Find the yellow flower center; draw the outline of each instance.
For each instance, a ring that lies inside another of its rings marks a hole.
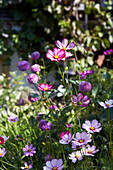
[[[79,155],[76,155],[76,158],[79,158]]]
[[[2,156],[2,153],[0,153],[0,156]]]
[[[109,107],[109,104],[106,104],[107,107]]]
[[[89,150],[88,153],[92,153],[93,152]]]
[[[108,52],[108,54],[111,54],[111,52]]]
[[[46,87],[42,89],[47,90],[49,89]]]
[[[11,119],[11,121],[15,121],[15,119]]]
[[[28,165],[24,168],[28,169],[30,167]]]
[[[31,149],[29,149],[28,152],[31,152]]]
[[[67,139],[67,142],[69,142],[69,139]]]
[[[81,143],[85,142],[81,139],[78,141]]]
[[[47,130],[47,128],[44,129]]]
[[[57,59],[60,57],[57,55],[55,55],[54,58]]]
[[[51,170],[57,170],[57,167],[53,167],[53,169]]]
[[[64,48],[62,49],[66,51],[66,47],[62,47]]]
[[[96,128],[92,127],[89,129],[93,130]]]

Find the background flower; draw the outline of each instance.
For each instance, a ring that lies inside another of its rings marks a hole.
[[[52,159],[51,161],[47,161],[46,164],[47,165],[43,167],[43,170],[60,170],[64,168],[64,165],[62,159]]]
[[[35,149],[37,148],[32,146],[34,145],[31,144],[29,145],[25,145],[25,148],[23,148],[24,154],[26,156],[33,156],[34,153],[36,153]]]

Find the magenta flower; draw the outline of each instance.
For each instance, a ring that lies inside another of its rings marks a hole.
[[[46,164],[47,165],[43,167],[43,170],[60,170],[64,168],[64,165],[62,159],[52,159],[51,161],[47,161]]]
[[[38,82],[38,76],[35,74],[33,73],[29,75],[27,79],[30,84],[33,84]]]
[[[103,109],[105,109],[113,107],[113,100],[112,99],[108,100],[108,99],[104,102],[106,103],[102,102],[98,103],[103,107],[105,108]]]
[[[20,119],[16,116],[12,115],[9,117],[8,116],[8,120],[12,122],[15,122],[19,120]]]
[[[63,135],[61,140],[59,140],[59,143],[64,144],[69,144],[69,142],[74,138],[74,134],[73,137],[70,132],[69,134],[65,134]]]
[[[33,167],[32,163],[28,165],[28,163],[26,161],[24,164],[25,167],[21,167],[21,169],[24,169],[28,170],[32,168],[33,168]]]
[[[75,151],[77,152],[71,152],[73,153],[69,154],[69,159],[71,159],[74,164],[78,159],[79,161],[83,159],[83,156],[80,151]]]
[[[63,139],[63,137],[65,134],[69,135],[69,131],[68,130],[64,130],[66,131],[60,133],[60,138]]]
[[[19,61],[17,66],[20,71],[24,71],[28,70],[30,66],[29,62],[25,61]]]
[[[31,55],[32,59],[36,60],[39,59],[40,55],[41,54],[37,51],[33,52]]]
[[[93,136],[90,134],[85,133],[87,132],[83,132],[81,133],[77,132],[76,134],[76,138],[74,138],[76,146],[77,145],[78,146],[82,146],[87,144],[87,143],[92,141],[91,137]]]
[[[36,94],[34,91],[28,94],[28,100],[32,102],[35,102],[39,99],[36,97],[32,97],[31,94],[32,93]]]
[[[80,91],[85,92],[87,92],[91,90],[91,83],[90,83],[86,81],[82,81],[81,80],[80,85],[79,87]]]
[[[65,56],[64,60],[67,58],[72,56],[73,55],[69,52],[66,51],[69,50],[70,50],[74,48],[75,47],[75,43],[73,42],[71,42],[68,46],[68,40],[64,38],[61,43],[58,39],[55,44],[56,44],[56,45],[59,49],[63,49],[65,52]]]
[[[86,94],[84,97],[82,93],[78,93],[76,97],[74,94],[72,98],[71,99],[71,100],[73,104],[74,102],[75,106],[80,106],[84,107],[88,106],[88,105],[90,101],[90,100]]]
[[[85,146],[87,147],[83,147],[81,151],[84,155],[89,156],[94,156],[94,152],[95,153],[99,151],[99,149],[96,150],[96,146],[92,145],[93,146],[87,145]]]
[[[38,88],[37,86],[38,90],[45,91],[51,90],[53,87],[52,83],[51,85],[41,83],[39,86]]]
[[[6,140],[10,137],[8,136],[9,137],[4,136],[0,136],[0,144],[2,144],[6,141],[8,141]]]
[[[47,131],[51,129],[51,122],[49,122],[47,123],[45,119],[42,119],[39,123],[39,128],[42,130],[46,130]]]
[[[59,50],[59,49],[55,47],[55,49],[54,47],[52,52],[49,48],[46,54],[46,57],[52,61],[57,61],[58,62],[64,58],[65,58],[65,51],[63,50]]]
[[[72,127],[72,123],[68,123],[70,124],[66,124],[67,129],[68,128],[71,128]]]
[[[86,71],[84,71],[80,73],[80,79],[85,79],[86,77]]]
[[[6,153],[7,152],[5,148],[0,148],[0,157],[4,157],[4,156]]]
[[[40,65],[39,64],[35,64],[31,66],[31,72],[34,73],[39,73],[41,69],[40,70]]]
[[[113,54],[113,49],[108,49],[110,50],[107,50],[103,52],[105,56],[106,55],[110,55]]]
[[[58,111],[58,108],[56,104],[50,106],[50,110],[52,110],[52,109],[56,111],[57,109]]]
[[[101,122],[100,124],[96,119],[92,120],[91,122],[88,120],[85,121],[85,123],[83,123],[82,128],[86,129],[88,133],[100,132],[102,128],[103,127],[99,127],[101,126]]]
[[[86,70],[86,75],[89,75],[94,73],[94,70]]]
[[[25,145],[25,148],[23,148],[24,154],[26,156],[33,156],[34,153],[36,153],[35,149],[37,148],[32,146],[34,145],[31,144],[29,145]]]

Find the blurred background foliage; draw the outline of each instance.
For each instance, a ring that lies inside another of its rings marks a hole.
[[[52,49],[55,41],[59,39],[60,41],[64,38],[66,38],[70,41],[74,41],[76,43],[76,47],[74,48],[74,52],[77,53],[78,58],[84,57],[85,58],[90,57],[95,57],[96,52],[106,49],[110,48],[113,42],[113,28],[112,17],[112,0],[110,5],[106,6],[108,1],[104,1],[78,0],[41,0],[34,1],[36,0],[2,0],[0,3],[0,11],[5,9],[7,16],[4,21],[1,11],[0,32],[0,56],[6,54],[10,56],[15,50],[19,53],[20,59],[28,60],[32,52],[37,50],[41,53],[41,57],[45,59],[45,54],[48,48]],[[86,56],[86,50],[87,52],[87,57]],[[10,64],[10,62],[7,63]]]

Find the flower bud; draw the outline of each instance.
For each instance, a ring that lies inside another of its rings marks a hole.
[[[36,60],[37,59],[40,57],[40,53],[37,51],[33,52],[31,55],[32,59]]]
[[[33,84],[38,82],[38,76],[35,74],[31,74],[27,77],[29,78],[27,79],[30,84]]]
[[[19,61],[18,64],[18,66],[17,66],[20,71],[24,71],[28,70],[30,66],[29,62],[25,61]]]

